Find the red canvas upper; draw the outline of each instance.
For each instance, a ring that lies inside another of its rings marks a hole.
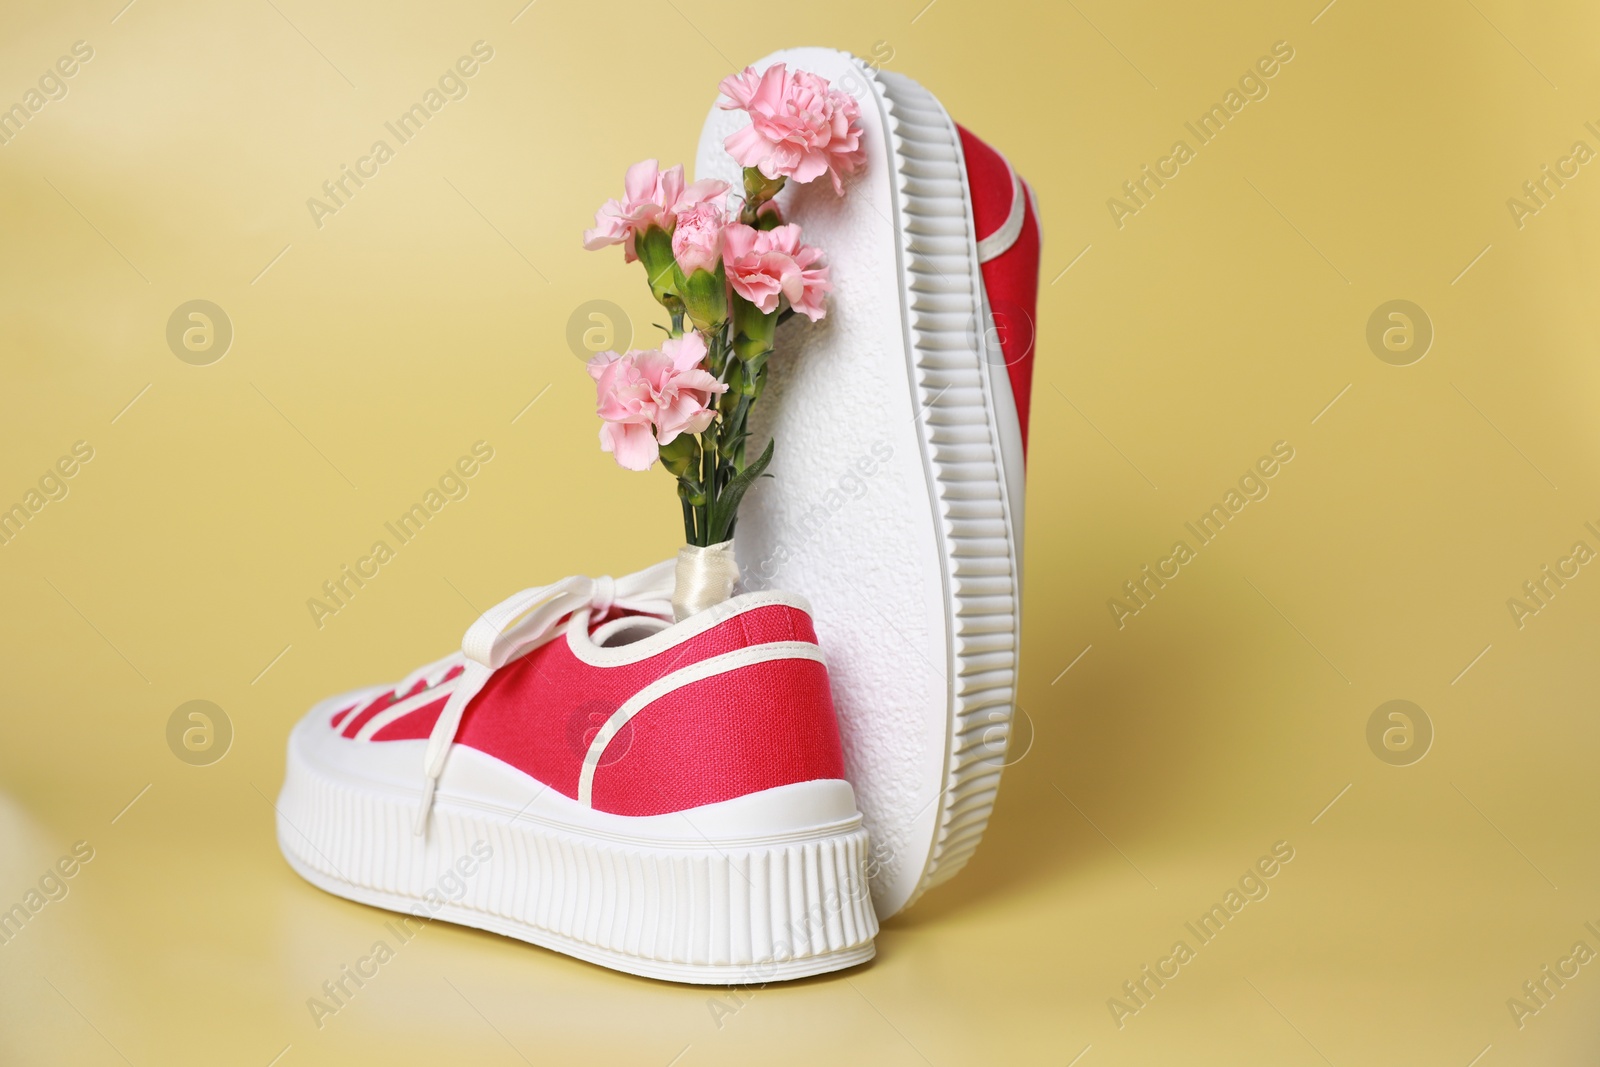
[[[1031,195],[1021,185],[1023,225],[1011,247],[980,265],[984,282],[1012,388],[1024,446],[1027,441],[1035,335],[1041,241],[1040,230]],[[965,128],[959,127],[978,240],[984,240],[1002,229],[1012,212],[1019,186],[1005,158]]]
[[[844,778],[843,756],[825,666],[812,658],[778,658],[738,666],[686,684],[645,705],[605,747],[594,775],[591,803],[595,809],[631,817],[674,812],[796,782]],[[810,617],[800,607],[757,600],[705,630],[646,657],[630,656],[627,645],[602,651],[603,666],[581,659],[565,624],[560,635],[498,670],[467,706],[454,742],[490,755],[576,800],[584,759],[594,738],[613,713],[648,685],[709,658],[778,642],[817,643]],[[377,730],[370,743],[427,738],[446,703],[448,691]],[[425,689],[421,681],[404,694],[385,693],[361,705],[342,709],[330,719],[329,728],[352,740],[374,714]],[[461,672],[457,667],[435,689]]]

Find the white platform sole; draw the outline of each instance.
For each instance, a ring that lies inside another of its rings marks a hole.
[[[873,897],[883,919],[958,872],[975,851],[992,810],[1010,734],[1017,657],[1022,480],[1021,436],[997,339],[992,337],[958,132],[936,99],[908,78],[872,70],[844,52],[811,48],[782,51],[756,64],[759,70],[776,61],[820,74],[859,99],[869,166],[841,200],[824,180],[780,194],[789,219],[802,223],[807,242],[823,248],[835,286],[824,323],[791,322],[780,333],[766,394],[753,419],[755,439],[777,438],[772,474],[751,490],[738,527],[736,549],[747,587],[786,589],[810,599],[840,715],[848,772],[875,846]],[[695,176],[740,180],[721,143],[748,118],[714,108],[703,129]]]
[[[306,717],[291,737],[278,820],[279,846],[293,869],[312,884],[339,896],[403,913],[490,930],[619,971],[676,982],[741,985],[796,978],[849,967],[872,958],[877,924],[867,888],[868,843],[847,784],[835,782],[802,783],[672,815],[631,818],[596,812],[471,749],[453,751],[424,838],[412,832],[420,790],[401,786],[400,777],[420,782],[421,742],[363,743],[334,739],[372,763],[358,775],[331,760],[324,717],[339,705],[328,701]]]

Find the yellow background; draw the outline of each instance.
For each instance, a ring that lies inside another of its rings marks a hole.
[[[1589,964],[1519,1030],[1505,1003],[1600,924],[1595,630],[1600,580],[1587,566],[1519,629],[1505,602],[1600,523],[1600,374],[1595,335],[1600,176],[1591,162],[1519,229],[1505,203],[1600,120],[1593,5],[1486,0],[1269,4],[722,2],[350,4],[11,1],[0,42],[0,105],[17,100],[78,39],[95,55],[0,153],[0,503],[10,505],[80,439],[95,456],[0,554],[0,637],[6,680],[0,751],[0,907],[9,907],[79,839],[95,857],[0,955],[0,1061],[17,1064],[458,1062],[1234,1064],[1577,1064],[1600,1050],[1600,964]],[[653,317],[637,270],[580,248],[579,233],[635,158],[690,159],[706,106],[731,66],[801,42],[882,54],[1008,155],[1035,187],[1046,228],[1030,472],[1022,725],[990,833],[967,872],[885,927],[869,967],[740,996],[634,979],[477,931],[431,924],[319,1031],[305,1001],[384,933],[385,914],[312,890],[278,856],[272,813],[289,725],[321,695],[399,674],[450,649],[478,610],[519,588],[576,573],[626,573],[675,549],[680,519],[665,476],[622,473],[596,447],[590,384],[564,338],[572,310],[592,298],[618,301],[644,333]],[[479,439],[494,461],[339,614],[315,628],[304,604]],[[1280,40],[1295,50],[1269,88],[1119,230],[1105,203]],[[1121,630],[1106,603],[1280,439],[1296,458]],[[320,230],[304,205],[480,38],[495,57]],[[1106,1005],[1279,840],[1296,858],[1121,1029]],[[1380,362],[1365,340],[1368,315],[1393,298],[1420,304],[1436,332],[1426,357],[1407,367]],[[192,698],[221,705],[236,733],[221,763],[186,766],[166,746],[168,716]],[[225,308],[236,337],[219,363],[191,367],[167,348],[167,317],[192,298]],[[1367,746],[1368,717],[1391,698],[1419,704],[1437,735],[1420,763],[1388,765]]]

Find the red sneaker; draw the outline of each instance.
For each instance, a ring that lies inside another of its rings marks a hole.
[[[843,969],[872,957],[877,924],[866,887],[867,837],[845,774],[826,670],[805,601],[783,593],[749,593],[673,625],[673,561],[618,580],[578,578],[520,593],[487,613],[467,632],[461,652],[421,668],[399,683],[332,698],[314,707],[291,732],[278,824],[280,848],[297,873],[331,893],[369,904],[499,932],[621,971],[683,982],[743,984]]]
[[[769,366],[768,395],[752,416],[753,448],[770,436],[779,442],[769,474],[751,488],[742,511],[735,545],[746,588],[781,587],[801,593],[815,606],[821,644],[828,657],[850,778],[880,859],[872,888],[880,918],[889,916],[964,866],[985,830],[1006,756],[1015,694],[1026,441],[1041,233],[1032,194],[1002,156],[955,123],[932,95],[911,80],[831,49],[782,51],[754,65],[760,71],[777,62],[820,75],[859,101],[865,165],[839,197],[828,180],[786,187],[777,199],[786,219],[801,224],[807,243],[825,249],[833,285],[825,321],[786,323]],[[749,120],[745,113],[714,107],[703,129],[695,176],[743,183],[723,142]]]

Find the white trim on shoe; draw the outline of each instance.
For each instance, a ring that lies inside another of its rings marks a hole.
[[[617,667],[639,662],[686,642],[734,615],[773,605],[792,607],[809,615],[810,609],[804,598],[780,592],[761,592],[741,595],[677,624],[649,615],[624,616],[598,627],[591,635],[589,628],[591,608],[574,611],[564,630],[569,649],[580,662],[596,667]],[[371,741],[376,733],[404,716],[454,692],[459,682],[459,675],[385,707],[363,724],[353,740]],[[602,644],[608,637],[631,627],[659,625],[658,631],[638,640],[615,647]],[[358,703],[352,711],[352,717],[385,690],[375,688],[372,697]],[[508,663],[534,651],[542,642],[521,649]],[[457,662],[453,657],[445,657],[438,665]],[[338,728],[341,732],[349,724],[346,720]]]
[[[1006,160],[1007,168],[1013,190],[1011,206],[1007,218],[998,229],[988,236],[977,241],[977,257],[980,264],[989,262],[1008,251],[1019,237],[1023,229],[1027,212],[1028,195],[1021,178]]]
[[[668,650],[711,629],[731,617],[768,606],[787,606],[811,615],[810,605],[804,597],[777,591],[765,591],[741,594],[637,641],[617,646],[605,646],[595,643],[589,631],[590,611],[586,609],[575,612],[566,627],[568,644],[575,657],[590,666],[613,667],[636,663]]]
[[[371,741],[376,733],[401,718],[441,698],[446,698],[454,692],[459,676],[439,685],[398,701],[379,711],[363,724],[351,740],[365,742]],[[336,730],[341,733],[349,724],[343,721]],[[364,704],[353,711],[352,717],[360,712]]]

